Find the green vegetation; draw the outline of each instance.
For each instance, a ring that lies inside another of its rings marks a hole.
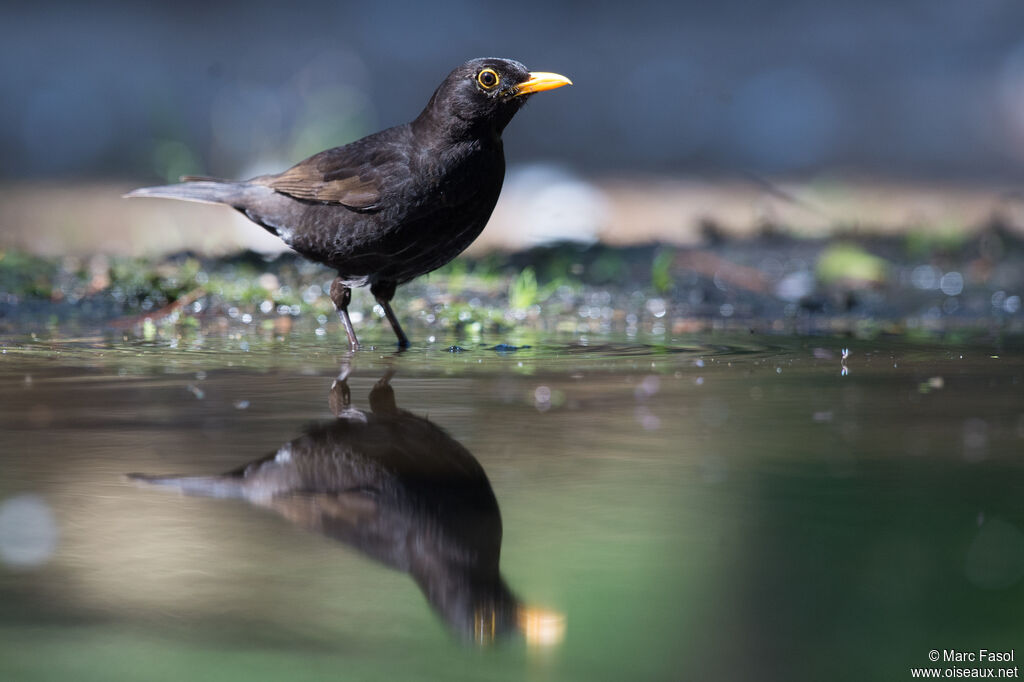
[[[816,270],[819,280],[828,285],[840,282],[867,284],[879,284],[885,281],[888,265],[886,261],[869,253],[857,245],[847,243],[834,245],[825,250],[819,258]]]
[[[848,234],[842,242],[776,237],[724,242],[709,247],[687,249],[663,245],[623,248],[566,244],[540,247],[525,252],[460,258],[400,288],[394,304],[398,316],[423,338],[442,333],[454,343],[520,334],[651,334],[660,339],[700,329],[745,329],[768,333],[847,332],[862,338],[884,333],[910,334],[923,338],[964,329],[997,329],[1010,333],[1024,329],[1021,295],[1024,291],[1024,245],[1012,231],[996,224],[955,245],[951,241],[925,248],[923,257],[908,258],[906,236],[870,237]],[[327,291],[333,274],[291,253],[268,258],[251,252],[217,260],[183,254],[157,259],[107,257],[46,259],[14,251],[0,252],[0,332],[115,329],[147,338],[215,333],[282,335],[293,331],[321,336],[337,323]],[[350,310],[359,317],[358,326],[372,336],[387,326],[368,291],[356,290]]]
[[[38,298],[50,298],[59,268],[57,263],[32,255],[15,251],[0,251],[0,290],[19,297]]]
[[[538,302],[538,285],[535,272],[532,267],[526,267],[511,283],[509,287],[509,306],[514,310],[525,310]]]
[[[936,254],[951,254],[961,250],[969,239],[969,232],[961,225],[953,223],[942,223],[935,225],[912,229],[907,232],[905,240],[907,254],[912,258],[926,258]]]
[[[659,293],[663,294],[668,292],[673,284],[671,269],[674,262],[675,255],[672,249],[664,248],[656,251],[651,268],[651,279],[653,288]]]

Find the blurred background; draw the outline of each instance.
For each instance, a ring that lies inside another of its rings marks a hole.
[[[164,181],[193,170],[232,176],[274,169],[322,149],[413,118],[447,71],[467,58],[490,55],[515,57],[531,68],[563,72],[575,79],[575,88],[532,102],[529,112],[508,131],[508,154],[516,162],[551,158],[587,174],[744,172],[796,174],[834,170],[890,176],[969,179],[1014,178],[1024,160],[1024,6],[1014,0],[938,3],[925,0],[820,3],[809,0],[696,2],[556,3],[527,0],[498,4],[463,1],[368,3],[313,1],[292,4],[260,1],[208,3],[62,2],[7,4],[0,30],[0,79],[6,104],[0,111],[0,171],[5,179],[125,177]]]
[[[550,3],[404,2],[381,4],[317,1],[288,4],[257,2],[190,3],[68,2],[8,4],[0,10],[0,223],[4,242],[41,251],[171,249],[185,245],[216,251],[263,236],[249,229],[188,232],[212,214],[222,226],[226,215],[187,206],[186,218],[145,231],[137,224],[152,213],[179,216],[180,206],[112,204],[122,188],[172,180],[187,172],[239,178],[282,169],[312,153],[414,118],[448,70],[469,57],[492,55],[515,57],[531,68],[568,74],[576,86],[535,99],[505,134],[510,170],[508,193],[534,196],[532,244],[550,238],[693,242],[699,221],[709,217],[739,231],[770,218],[808,231],[850,222],[893,227],[912,221],[974,223],[995,211],[1017,213],[1021,196],[1014,183],[1024,164],[1024,8],[1012,0],[980,0],[968,3],[782,0],[770,4],[732,0],[721,2]],[[520,247],[500,230],[488,230],[482,245]],[[47,242],[45,235],[66,223],[71,211],[80,229]],[[180,240],[141,233],[186,231]],[[59,194],[37,183],[62,182]]]

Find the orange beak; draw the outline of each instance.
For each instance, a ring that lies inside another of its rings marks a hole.
[[[566,628],[566,614],[538,607],[519,606],[517,617],[519,626],[525,636],[528,645],[545,647],[560,644],[564,639]]]
[[[559,74],[546,72],[530,72],[529,79],[519,84],[516,89],[516,96],[520,96],[557,88],[568,85],[572,85],[572,81],[566,77]]]

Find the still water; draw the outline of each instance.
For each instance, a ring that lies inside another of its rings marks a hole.
[[[6,340],[0,360],[0,680],[443,680],[908,679],[932,649],[1024,649],[1024,352],[1004,346],[933,346],[886,340],[850,344],[840,339],[750,339],[657,345],[555,343],[510,349],[426,347],[405,352],[363,350],[352,358],[297,339],[240,350],[228,341],[185,347],[88,339],[57,342]]]

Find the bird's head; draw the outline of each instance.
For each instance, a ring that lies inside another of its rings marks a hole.
[[[498,58],[479,58],[468,61],[451,72],[438,88],[418,120],[435,125],[446,125],[454,131],[463,131],[475,133],[492,132],[499,135],[515,114],[532,94],[572,84],[568,78],[555,73],[529,72],[524,65],[515,60]]]

